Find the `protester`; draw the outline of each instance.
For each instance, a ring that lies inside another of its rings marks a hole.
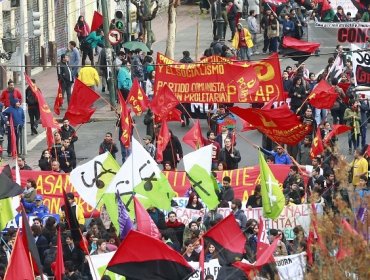
[[[242,204],[241,200],[239,199],[233,199],[231,202],[231,209],[235,218],[239,225],[242,231],[246,230],[247,217],[245,215],[243,210],[241,210]]]
[[[60,164],[58,160],[53,160],[51,164],[51,171],[55,173],[64,173],[64,171],[60,168]]]
[[[184,241],[183,255],[186,261],[191,262],[198,262],[199,260],[199,255],[198,253],[194,251],[194,247],[192,241],[193,240],[188,239]]]
[[[8,117],[7,126],[8,124],[8,145],[7,150],[8,156],[11,156],[12,149],[12,145],[15,144],[16,148],[17,154],[20,154],[21,148],[22,148],[20,140],[23,134],[23,128],[25,124],[25,116],[23,108],[21,107],[20,100],[18,99],[14,99],[14,106],[9,107],[3,111],[3,114]],[[12,118],[15,137],[16,142],[13,144],[11,139],[12,135],[10,124],[10,118]]]
[[[88,63],[86,64],[85,62],[85,64],[80,70],[78,75],[78,79],[87,86],[94,90],[99,86],[100,80],[97,70]]]
[[[105,136],[104,141],[100,144],[99,149],[99,154],[102,154],[106,152],[110,152],[114,159],[116,156],[117,151],[118,153],[118,149],[116,145],[113,140],[112,136],[113,136],[111,132],[107,132]]]
[[[152,142],[152,137],[149,135],[147,135],[144,139],[143,137],[144,142],[144,146],[145,150],[149,153],[152,158],[155,159],[156,153],[156,148]]]
[[[77,37],[80,43],[87,37],[90,32],[90,30],[89,26],[86,22],[84,16],[82,16],[82,15],[78,17],[78,20],[74,28],[74,30],[77,34]]]
[[[118,88],[124,99],[126,101],[132,86],[132,81],[130,69],[129,69],[127,60],[122,60],[122,63],[120,68],[119,69],[117,77],[118,84]]]
[[[74,151],[70,146],[70,140],[68,139],[64,139],[63,142],[61,149],[59,150],[58,157],[60,165],[60,167],[63,171],[65,173],[70,173],[76,166],[76,155]]]
[[[39,217],[40,218],[42,218],[44,215],[49,214],[49,210],[47,206],[43,204],[43,197],[40,195],[36,195],[35,200],[35,202],[33,202],[29,203],[25,201],[24,196],[25,195],[21,195],[21,201],[27,211],[32,214]]]
[[[232,139],[228,138],[225,138],[225,147],[220,150],[219,157],[219,161],[222,161],[226,163],[226,166],[228,170],[238,169],[238,164],[241,160],[241,156],[239,150],[233,147],[232,143]]]
[[[186,208],[196,210],[200,210],[204,208],[204,207],[200,201],[198,195],[194,192],[192,192],[189,197],[188,202],[186,206]]]
[[[172,167],[176,168],[178,164],[183,157],[183,151],[181,143],[178,138],[178,137],[173,134],[171,130],[169,130],[169,133],[170,139],[166,147],[163,152],[163,162],[169,161],[170,162]]]
[[[6,107],[14,106],[16,102],[16,100],[22,101],[22,95],[19,89],[15,88],[13,80],[9,80],[7,84],[8,86],[7,88],[2,91],[0,98],[0,102]]]
[[[97,30],[92,32],[81,42],[82,58],[82,66],[84,66],[86,61],[86,59],[88,56],[91,64],[92,65],[94,65],[94,58],[93,51],[97,46],[102,47],[104,47],[104,39],[103,32],[101,29],[97,29]]]
[[[28,180],[27,178],[26,188],[23,192],[23,197],[26,202],[30,203],[34,202],[37,194],[36,189],[37,188],[35,180],[29,178]]]
[[[232,46],[233,48],[238,50],[238,56],[239,60],[250,60],[250,56],[249,51],[253,46],[252,36],[251,35],[248,29],[243,27],[241,23],[237,23],[237,30],[233,38],[232,42]]]
[[[61,85],[63,98],[63,100],[66,93],[67,97],[67,103],[69,104],[71,96],[71,88],[74,81],[74,76],[73,78],[72,70],[69,65],[69,58],[66,54],[62,54],[60,58],[60,61],[57,67],[57,71],[58,81]]]
[[[78,76],[80,60],[81,59],[79,50],[77,48],[76,42],[74,41],[70,41],[69,43],[69,47],[70,53],[69,51],[70,63],[70,67],[72,71],[72,74],[73,78],[77,78]]]
[[[29,85],[26,90],[26,99],[28,114],[29,115],[31,131],[31,135],[38,134],[38,133],[37,129],[40,118],[40,114],[38,101],[37,97]],[[31,79],[31,80],[37,88],[36,79]]]
[[[70,140],[70,146],[74,151],[74,144],[78,139],[78,135],[77,137],[76,131],[70,124],[68,119],[64,119],[63,121],[63,125],[61,127],[59,131],[61,139],[63,140],[68,139],[66,140]]]
[[[246,204],[246,208],[253,208],[262,207],[262,202],[261,189],[261,185],[259,184],[258,183],[255,187],[253,195],[249,196]]]
[[[19,170],[32,170],[32,168],[27,164],[26,163],[25,157],[18,157],[17,159],[17,163]],[[15,167],[12,168],[15,169]]]
[[[278,145],[275,148],[276,151],[269,151],[261,147],[256,146],[265,154],[269,156],[273,156],[274,158],[274,163],[277,164],[287,164],[287,165],[291,164],[291,160],[289,156],[284,150],[282,146]]]

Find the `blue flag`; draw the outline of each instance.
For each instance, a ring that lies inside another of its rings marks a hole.
[[[132,228],[132,223],[129,216],[124,204],[120,196],[117,193],[118,211],[118,220],[120,236],[120,240],[122,241],[127,235]]]

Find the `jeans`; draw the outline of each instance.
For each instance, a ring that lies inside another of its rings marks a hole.
[[[326,121],[327,115],[327,110],[325,109],[319,109],[315,108],[315,120],[317,124],[318,125],[325,121]]]
[[[62,82],[62,90],[63,100],[66,92],[67,98],[67,103],[69,104],[71,96],[71,92],[72,82]]]
[[[31,129],[34,128],[36,129],[37,128],[40,117],[40,113],[38,108],[28,108],[28,112],[30,120],[30,123]]]
[[[229,20],[231,19],[228,20],[231,32],[231,39],[230,39],[231,41],[234,37],[236,30],[236,20],[234,19]]]
[[[92,66],[93,64],[94,66],[94,60],[93,49],[89,46],[82,49],[82,64],[84,67],[85,63],[87,56],[88,56]]]
[[[367,121],[361,125],[361,147],[363,148],[365,146],[366,142],[367,125],[367,124]]]
[[[271,52],[277,52],[278,50],[278,37],[272,37],[271,39],[270,37],[270,41],[269,50]]]
[[[129,157],[131,153],[131,149],[130,148],[126,148],[122,143],[120,140],[121,154],[122,160],[122,164],[124,164],[124,163],[128,157]]]
[[[263,52],[267,52],[268,49],[270,44],[270,40],[267,35],[267,34],[268,33],[264,34],[264,41]]]
[[[250,57],[248,51],[248,47],[241,47],[238,51],[238,56],[239,60],[250,60]]]

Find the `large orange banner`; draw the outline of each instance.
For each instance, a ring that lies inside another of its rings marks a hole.
[[[283,93],[279,59],[276,54],[257,62],[233,61],[229,59],[217,56],[208,57],[196,63],[188,64],[179,63],[167,57],[162,54],[158,53],[157,60],[155,86],[155,92],[166,85],[172,90],[181,103],[255,103],[266,102],[276,97],[278,101],[283,99]]]
[[[21,176],[22,186],[25,186],[27,179],[31,178],[36,181],[37,189],[37,193],[43,195],[45,205],[49,207],[51,213],[58,213],[59,209],[64,203],[62,189],[63,188],[68,192],[74,192],[78,204],[81,205],[84,210],[85,217],[96,216],[98,213],[94,207],[89,206],[85,201],[81,199],[76,191],[71,184],[69,178],[69,174],[63,174],[40,171],[33,171],[21,170]],[[232,170],[228,170],[220,172],[217,172],[217,178],[221,183],[224,176],[229,176],[231,179],[231,185],[234,190],[236,198],[240,198],[244,201],[254,192],[255,185],[259,183],[259,166],[253,166]],[[183,197],[191,185],[186,176],[186,173],[182,171],[172,171],[170,172],[164,172],[173,188],[179,197]],[[290,166],[286,165],[270,165],[271,169],[277,179],[282,183],[288,174]]]

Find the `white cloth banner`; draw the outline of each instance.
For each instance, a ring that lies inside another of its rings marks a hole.
[[[307,253],[303,252],[299,254],[290,255],[282,257],[274,257],[276,263],[276,267],[278,271],[280,279],[281,280],[303,280],[306,270],[306,254]]]
[[[114,273],[108,270],[106,270],[106,267],[115,253],[116,252],[108,252],[110,253],[101,254],[97,255],[87,256],[87,258],[93,280],[100,280],[103,275],[108,275],[113,280],[122,280],[126,278],[122,276]]]
[[[204,276],[209,275],[213,275],[215,280],[217,277],[219,271],[221,267],[219,263],[218,259],[213,259],[209,261],[204,263]],[[196,270],[198,270],[187,280],[200,280],[199,262],[189,262],[189,266],[190,265]]]

